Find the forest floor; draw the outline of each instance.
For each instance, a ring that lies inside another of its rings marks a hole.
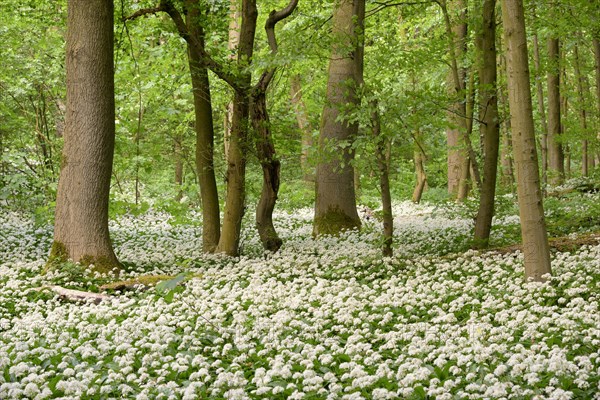
[[[38,398],[102,399],[106,398],[221,399],[450,399],[492,399],[600,399],[600,246],[594,235],[600,231],[600,193],[547,200],[548,225],[551,235],[570,245],[552,249],[553,276],[545,283],[524,282],[522,255],[513,245],[518,242],[519,227],[512,196],[501,199],[492,238],[493,251],[469,251],[473,209],[468,206],[395,203],[395,257],[380,257],[380,222],[366,214],[362,231],[314,240],[311,236],[311,208],[278,213],[275,221],[285,244],[277,254],[264,255],[249,219],[242,240],[242,256],[235,259],[200,253],[201,231],[196,214],[182,221],[166,213],[151,211],[139,216],[122,215],[110,222],[116,254],[128,269],[117,279],[124,280],[150,275],[178,276],[150,289],[141,287],[129,291],[105,290],[108,301],[70,302],[53,292],[38,289],[50,285],[98,293],[102,285],[116,279],[104,276],[87,277],[78,265],[66,264],[60,273],[41,274],[52,238],[52,227],[11,212],[0,212],[0,399]]]

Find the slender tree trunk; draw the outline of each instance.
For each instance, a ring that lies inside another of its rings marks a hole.
[[[594,33],[593,44],[595,67],[596,91],[596,97],[597,105],[599,120],[600,122],[600,30]],[[596,155],[591,157],[593,160],[597,160],[595,165],[600,165],[600,126],[597,133],[597,140]]]
[[[196,139],[196,167],[202,203],[202,247],[204,252],[214,252],[220,237],[220,217],[219,200],[214,167],[214,132],[211,95],[207,68],[202,62],[202,58],[188,42],[188,60],[192,83],[194,103]],[[200,45],[204,47],[204,32],[200,22],[201,12],[198,0],[186,0],[186,7],[188,12],[186,16],[186,23],[190,35],[196,39]]]
[[[579,116],[583,135],[582,144],[582,151],[581,170],[583,176],[588,176],[589,172],[588,168],[589,164],[588,155],[588,139],[587,141],[588,133],[587,108],[585,96],[586,90],[589,85],[586,85],[586,80],[581,70],[581,59],[579,55],[579,49],[577,44],[573,47],[574,57],[574,66],[577,83],[577,88],[579,103]]]
[[[547,185],[548,154],[548,128],[545,109],[541,67],[539,45],[537,33],[533,35],[534,53],[534,62],[536,77],[535,81],[536,83],[536,88],[538,111],[540,116],[542,132],[541,145],[542,169],[542,188]]]
[[[229,0],[229,11],[228,46],[230,53],[228,57],[232,62],[236,60],[237,56],[237,51],[240,39],[240,20],[241,16],[239,8],[240,0]],[[231,101],[227,104],[224,116],[224,152],[226,162],[229,152],[229,147],[233,121],[232,123],[233,113],[233,101]]]
[[[510,118],[504,118],[504,123],[500,125],[500,130],[502,145],[500,150],[502,185],[511,187],[511,192],[515,182],[513,168]],[[508,100],[504,88],[500,87],[497,87],[498,100],[502,110],[502,114],[506,115],[508,108]],[[499,59],[500,72],[507,76],[505,56],[500,56]],[[501,55],[504,51],[500,51]]]
[[[378,102],[375,100],[371,102],[371,123],[373,136],[376,142],[376,156],[379,175],[381,196],[383,213],[383,242],[382,253],[384,257],[391,257],[393,254],[392,244],[393,246],[393,218],[389,176],[389,160],[386,155],[389,142],[385,137],[381,135],[381,129],[380,116],[378,108]]]
[[[303,180],[310,182],[314,182],[315,178],[314,173],[309,164],[310,150],[313,144],[312,133],[312,128],[309,121],[307,109],[302,97],[302,87],[300,75],[296,74],[290,78],[291,99],[296,118],[301,134],[301,145],[302,147],[300,160],[303,173]]]
[[[499,147],[499,125],[496,86],[497,79],[496,52],[496,44],[495,0],[485,0],[483,4],[483,24],[480,38],[477,42],[479,46],[479,67],[480,127],[484,143],[484,173],[480,193],[480,203],[474,230],[474,242],[476,247],[487,247],[489,239],[494,211],[495,194]]]
[[[177,194],[174,200],[179,201],[183,198],[183,189],[182,191],[183,183],[183,162],[182,151],[183,151],[181,142],[182,138],[179,136],[174,137],[174,145],[175,167],[175,182]]]
[[[68,0],[66,65],[67,87],[67,108],[65,137],[57,197],[54,239],[48,263],[50,268],[70,259],[85,265],[92,265],[95,271],[106,273],[119,269],[120,265],[111,246],[108,227],[108,207],[115,135],[115,124],[113,50],[113,2],[108,0]]]
[[[422,195],[426,185],[427,181],[426,170],[425,172],[424,164],[426,160],[426,156],[422,148],[421,135],[420,131],[418,128],[414,137],[415,145],[414,143],[413,157],[415,165],[416,178],[416,182],[415,187],[413,191],[412,198],[412,202],[416,203],[420,203]]]
[[[319,141],[319,151],[323,158],[316,167],[316,199],[313,232],[315,236],[326,234],[336,234],[346,229],[360,228],[361,223],[356,209],[356,199],[354,185],[354,174],[352,164],[354,153],[350,144],[357,133],[358,125],[339,120],[341,107],[349,104],[358,105],[359,101],[356,91],[358,85],[362,80],[362,50],[360,40],[364,16],[364,0],[341,0],[336,3],[333,18],[333,45],[329,66],[326,104],[323,111]],[[336,147],[332,152],[331,146]],[[354,50],[349,52],[349,47]]]
[[[450,127],[446,129],[447,136],[448,156],[447,160],[448,168],[448,192],[459,199],[467,193],[463,190],[460,197],[459,192],[461,182],[465,185],[464,179],[468,176],[469,160],[467,146],[464,139],[467,130],[465,82],[465,69],[459,66],[466,52],[467,24],[467,4],[465,0],[441,0],[439,3],[442,8],[449,44],[450,69],[447,79],[448,94],[455,99],[450,108],[447,116]],[[456,19],[452,15],[456,10],[459,15]]]
[[[251,84],[251,77],[250,72],[242,72],[238,82],[239,87],[234,94],[231,135],[227,160],[227,187],[222,231],[216,251],[234,256],[238,254],[241,234],[241,225],[245,207],[245,175],[247,156],[249,145],[248,137],[249,103]],[[242,17],[237,62],[241,66],[252,61],[257,15],[256,0],[244,0],[242,7]]]
[[[559,40],[555,38],[548,39],[548,52],[549,66],[547,75],[548,97],[548,160],[549,182],[554,185],[560,185],[564,180],[564,156],[563,147],[560,142],[561,128],[560,85],[559,52]]]
[[[465,145],[468,156],[462,169],[462,173],[459,185],[457,200],[461,201],[467,198],[469,192],[471,179],[469,178],[472,177],[476,187],[481,188],[481,179],[476,155],[472,144],[471,137],[473,129],[475,92],[474,88],[475,82],[475,72],[473,69],[469,74],[469,82],[466,95],[466,104],[465,111],[466,129],[463,133],[463,141]]]
[[[537,154],[535,140],[527,46],[523,6],[523,0],[502,0],[502,18],[505,41],[507,45],[507,62],[509,101],[510,106],[514,156],[517,172],[517,187],[525,269],[525,277],[540,281],[545,274],[551,273],[550,257],[540,184]]]

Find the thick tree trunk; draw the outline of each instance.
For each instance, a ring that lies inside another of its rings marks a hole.
[[[537,154],[535,140],[527,46],[523,6],[523,0],[502,0],[502,17],[505,41],[507,45],[507,60],[508,84],[514,156],[517,172],[517,186],[525,269],[525,277],[540,281],[545,274],[551,273],[550,257],[540,184]]]
[[[560,141],[561,130],[560,81],[559,54],[559,40],[555,38],[548,39],[548,52],[549,66],[547,74],[548,98],[548,162],[549,182],[554,185],[560,185],[564,180],[564,158],[563,147]]]
[[[202,62],[202,57],[188,44],[188,62],[191,75],[194,103],[196,139],[196,167],[202,202],[202,247],[204,252],[214,252],[220,237],[220,214],[218,193],[214,168],[214,130],[212,112],[211,94],[207,68]],[[199,21],[200,15],[199,3],[195,0],[187,0],[186,7],[188,11],[186,18],[186,23],[190,35],[196,39],[200,45],[204,47],[204,32]]]
[[[106,273],[121,268],[112,248],[108,228],[108,205],[115,136],[114,74],[113,63],[113,2],[109,0],[69,0],[68,4],[66,64],[67,88],[67,109],[61,169],[57,197],[54,239],[48,264],[50,268],[70,259],[85,265],[93,265],[95,271]]]
[[[314,173],[309,163],[310,151],[313,145],[312,128],[309,121],[307,109],[302,97],[302,87],[300,75],[295,74],[290,79],[291,100],[296,118],[301,134],[301,147],[302,145],[300,160],[304,180],[310,182],[314,182],[315,178]]]
[[[242,72],[238,82],[239,87],[234,93],[231,133],[227,162],[227,185],[222,232],[216,251],[234,256],[238,254],[239,248],[242,221],[245,205],[245,175],[247,156],[249,145],[248,140],[249,104],[251,77],[249,72]],[[257,13],[256,0],[245,0],[242,7],[242,18],[237,61],[240,66],[250,62],[252,58],[256,26]]]
[[[479,66],[480,128],[483,137],[484,147],[484,173],[480,193],[480,202],[474,230],[474,243],[476,247],[487,247],[489,239],[494,211],[495,194],[499,147],[499,125],[496,86],[497,77],[496,56],[496,43],[495,0],[485,0],[483,6],[483,20],[481,36],[478,41],[479,49]]]
[[[329,65],[326,104],[323,111],[319,144],[319,149],[323,159],[319,162],[316,172],[316,199],[313,232],[315,236],[326,234],[336,234],[346,229],[360,228],[361,223],[357,213],[352,162],[354,155],[351,144],[357,133],[358,127],[357,123],[349,123],[339,120],[341,108],[349,104],[358,105],[359,101],[356,91],[358,83],[362,81],[362,65],[362,54],[360,40],[364,15],[364,0],[340,0],[336,5],[333,18],[333,46]],[[350,47],[353,51],[349,52]]]
[[[239,4],[240,0],[229,0],[229,11],[228,46],[230,53],[228,57],[229,60],[234,61],[237,57],[237,50],[240,39],[240,21],[241,15],[239,9]],[[224,135],[223,139],[225,159],[227,163],[227,156],[228,158],[232,126],[233,110],[233,101],[230,101],[226,107],[224,115]]]

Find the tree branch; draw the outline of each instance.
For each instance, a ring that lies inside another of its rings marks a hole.
[[[265,24],[265,29],[272,55],[276,54],[278,50],[277,40],[275,34],[275,25],[280,21],[288,17],[294,10],[298,4],[298,0],[290,0],[289,4],[283,9],[278,11],[276,10],[272,10]],[[263,73],[255,87],[256,90],[265,91],[272,79],[276,71],[276,67],[272,67]]]
[[[154,15],[160,12],[166,12],[166,9],[164,8],[162,3],[157,6],[158,7],[147,8],[141,9],[130,15],[122,18],[122,21],[125,22],[129,20],[133,20],[146,15]]]

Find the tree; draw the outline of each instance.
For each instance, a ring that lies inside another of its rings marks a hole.
[[[113,2],[109,0],[69,0],[68,5],[66,60],[67,88],[67,106],[61,169],[57,194],[54,239],[48,263],[49,268],[69,259],[87,265],[93,265],[95,271],[108,272],[121,268],[111,245],[108,228],[108,205],[115,135],[114,80],[113,57]]]
[[[484,247],[488,244],[494,210],[495,193],[499,147],[499,124],[496,85],[497,76],[496,59],[496,43],[495,0],[485,0],[482,9],[482,30],[477,42],[479,58],[479,91],[480,131],[483,139],[484,157],[484,163],[483,178],[480,193],[480,204],[475,223],[474,233],[475,245],[479,247]]]
[[[214,133],[211,94],[207,67],[202,61],[202,56],[188,41],[188,60],[191,77],[194,101],[196,140],[196,166],[201,194],[203,218],[202,225],[203,252],[213,252],[218,244],[220,236],[220,216],[219,201],[214,168]],[[186,23],[189,34],[200,46],[204,48],[204,30],[201,23],[201,10],[198,0],[186,0]]]
[[[555,185],[561,184],[564,180],[564,157],[563,146],[561,142],[561,117],[560,74],[559,60],[560,58],[559,47],[559,38],[549,38],[547,43],[548,47],[548,54],[549,66],[547,74],[548,106],[547,120],[548,130],[548,162],[549,182]]]
[[[517,187],[525,268],[525,277],[537,280],[542,280],[545,274],[551,273],[550,256],[544,216],[534,132],[534,128],[526,36],[523,6],[523,0],[502,0],[502,19],[504,27],[504,35],[507,48],[507,74],[514,158],[517,172]]]
[[[358,126],[357,122],[344,121],[342,108],[348,105],[358,105],[357,85],[362,79],[362,48],[361,41],[364,16],[364,0],[340,0],[335,6],[333,17],[333,38],[332,51],[329,63],[326,103],[323,111],[318,145],[321,159],[317,165],[316,176],[316,196],[313,232],[315,236],[326,234],[336,234],[346,229],[360,228],[361,223],[357,213],[354,183],[354,173],[352,163],[354,156],[352,141],[357,134]]]

